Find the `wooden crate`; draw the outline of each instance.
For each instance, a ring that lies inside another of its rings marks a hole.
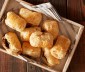
[[[45,65],[42,65],[37,62],[33,61],[35,60],[31,61],[26,57],[26,58],[25,60],[22,56],[18,55],[20,56],[13,56],[16,57],[29,63],[26,64],[30,63],[37,66],[47,70],[49,71],[56,72],[66,72],[67,69],[69,65],[73,55],[75,51],[80,38],[84,28],[84,26],[80,25],[80,24],[64,18],[63,19],[68,22],[68,25],[64,25],[67,26],[65,27],[69,29],[69,27],[72,27],[75,33],[75,38],[71,37],[73,36],[70,37],[74,39],[70,40],[72,41],[71,48],[70,47],[69,52],[64,59],[62,59],[60,64],[55,66],[55,67],[52,68]],[[21,0],[18,0],[18,3],[17,0],[5,0],[5,1],[2,7],[0,14],[0,19],[3,20],[5,16],[6,13],[11,10],[17,10],[22,7],[27,7],[28,9],[28,4],[27,6],[28,3]],[[0,23],[0,28],[1,26],[0,31],[0,48],[1,46],[0,51],[1,51],[8,54],[2,47],[1,42],[2,37],[8,30],[11,31],[12,29],[7,28],[4,22],[2,20]],[[64,26],[61,24],[59,24],[60,29],[64,35],[65,35],[63,31]],[[69,35],[71,35],[73,34],[70,32],[68,32],[72,34]],[[29,61],[26,60],[27,58],[28,60]],[[74,44],[73,42],[74,40]]]

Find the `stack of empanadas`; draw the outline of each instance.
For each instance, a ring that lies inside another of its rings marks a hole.
[[[66,37],[62,35],[59,35],[59,30],[58,21],[48,19],[44,21],[42,21],[43,19],[42,14],[38,12],[33,11],[23,8],[21,8],[19,12],[19,14],[17,14],[13,12],[9,12],[8,11],[7,16],[5,20],[6,25],[15,30],[16,32],[17,30],[20,34],[20,38],[18,37],[16,33],[12,32],[10,32],[6,33],[2,39],[2,43],[3,47],[7,50],[7,52],[13,55],[17,55],[22,54],[30,56],[34,58],[40,57],[41,56],[41,51],[43,51],[44,55],[42,55],[42,56],[46,58],[47,62],[47,63],[49,66],[53,66],[60,63],[60,59],[63,59],[65,56],[69,48],[71,42],[70,42],[69,38]],[[42,24],[42,25],[39,24],[43,23]],[[27,26],[28,24],[28,28]]]

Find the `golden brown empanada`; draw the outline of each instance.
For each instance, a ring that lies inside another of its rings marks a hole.
[[[21,8],[19,13],[21,17],[23,17],[26,21],[34,26],[38,26],[40,23],[42,19],[42,17],[41,13],[32,11],[24,8]]]
[[[22,50],[20,42],[17,36],[14,32],[10,32],[6,33],[2,40],[2,46],[6,49],[9,54],[16,55],[20,54]]]
[[[36,47],[32,47],[29,42],[23,42],[22,49],[23,47],[23,54],[28,55],[35,58],[38,57],[40,57],[41,49],[42,48]]]
[[[41,35],[42,46],[40,47],[45,48],[46,47],[51,48],[53,45],[53,37],[50,33],[44,32],[43,35]]]
[[[42,32],[38,31],[37,31],[33,33],[32,33],[30,37],[30,42],[31,46],[36,47],[41,47],[42,43],[41,38]]]
[[[43,24],[42,28],[46,31],[52,34],[54,39],[57,38],[59,31],[58,22],[54,20],[46,20]]]
[[[56,58],[60,59],[64,58],[70,45],[71,41],[66,37],[62,35],[60,35],[60,37],[59,35],[55,45],[50,49],[52,50],[50,50],[52,55]]]
[[[46,57],[48,63],[46,63],[50,66],[55,66],[55,65],[60,63],[59,60],[51,55],[50,50],[49,48],[43,48],[44,52],[44,56]]]
[[[41,28],[39,27],[31,27],[29,28],[25,28],[20,34],[22,41],[29,41],[30,36],[33,32],[37,31],[41,31]]]
[[[7,14],[7,18],[5,20],[6,25],[15,30],[20,32],[24,30],[26,26],[26,21],[22,18],[13,12],[8,12]]]
[[[51,48],[53,44],[53,37],[50,33],[44,32],[44,33],[39,31],[35,31],[37,32],[32,33],[30,37],[30,44],[34,47],[42,47],[42,48],[46,47]]]

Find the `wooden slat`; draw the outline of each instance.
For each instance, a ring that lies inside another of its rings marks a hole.
[[[67,0],[49,0],[53,5],[61,16],[66,17],[66,12],[67,8],[66,10]]]
[[[85,0],[83,0],[83,4],[85,5]]]
[[[79,43],[76,50],[71,62],[69,67],[67,71],[68,72],[84,72],[85,70],[85,30],[84,28],[83,34]],[[68,18],[77,22],[79,22],[83,25],[85,26],[85,21],[84,23],[85,19],[85,0],[67,0],[67,16]]]
[[[82,12],[81,7],[81,1],[79,0],[67,0],[67,18],[68,18],[74,21],[78,22],[83,20],[82,18],[82,14],[81,10]]]
[[[19,72],[26,72],[26,63],[23,61],[19,59],[13,57],[4,53],[0,51],[0,72],[16,72],[14,71]]]
[[[4,2],[4,0],[0,0],[0,11],[2,7],[2,6]]]
[[[85,21],[85,0],[81,0],[81,7],[82,13],[83,21]]]
[[[6,8],[9,1],[10,0],[5,0],[0,11],[0,19],[1,19],[3,15]]]

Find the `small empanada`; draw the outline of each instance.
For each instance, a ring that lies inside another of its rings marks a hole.
[[[7,33],[6,33],[2,40],[2,46],[6,49],[9,54],[16,55],[20,54],[22,51],[21,45],[19,40],[17,36],[14,32],[9,32]]]
[[[22,53],[26,55],[28,55],[35,58],[40,57],[41,52],[41,48],[37,47],[32,47],[29,42],[23,42],[23,43],[22,47],[23,51]]]
[[[68,50],[71,43],[71,41],[69,40],[70,39],[62,35],[61,35],[59,36],[58,37],[56,43],[51,49],[52,50],[50,50],[52,55],[56,58],[60,59],[64,58],[67,52],[67,50]]]
[[[22,41],[29,41],[30,36],[33,32],[37,31],[41,31],[41,28],[39,27],[31,27],[29,28],[25,28],[20,34]]]
[[[54,39],[56,39],[58,35],[59,31],[58,22],[54,20],[47,20],[45,21],[44,22],[42,28],[46,31],[52,34]]]
[[[30,37],[30,44],[34,47],[42,47],[42,48],[46,47],[51,48],[53,44],[53,37],[50,33],[44,32],[44,33],[39,31],[35,31],[37,32],[32,33]]]
[[[41,13],[32,11],[25,8],[21,8],[19,13],[21,17],[23,17],[28,23],[29,25],[29,23],[34,26],[38,26],[40,23],[42,19],[42,14]]]
[[[54,66],[60,63],[58,59],[51,55],[50,50],[49,48],[43,48],[44,52],[44,56],[46,57],[48,63],[46,63],[50,66]]]
[[[6,25],[15,30],[20,32],[24,30],[26,26],[26,21],[22,18],[13,12],[8,12],[7,14],[7,18],[5,20]]]

